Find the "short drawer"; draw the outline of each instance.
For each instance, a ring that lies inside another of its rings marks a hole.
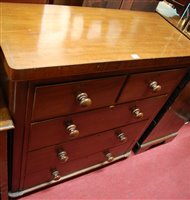
[[[183,77],[185,73],[185,70],[181,69],[179,70],[174,70],[157,72],[147,73],[136,74],[129,76],[127,81],[118,101],[118,103],[122,103],[127,102],[134,100],[151,97],[171,93],[175,88],[179,82]]]
[[[88,156],[97,152],[103,151],[112,147],[121,145],[121,144],[125,143],[125,147],[127,150],[131,150],[133,146],[139,138],[147,125],[147,120],[145,120],[134,124],[108,131],[90,136],[76,140],[49,147],[42,149],[30,152],[28,155],[28,163],[27,172],[33,172],[41,170],[47,166],[52,166],[56,164],[64,164],[73,160],[76,159]]]
[[[36,87],[34,97],[33,109],[32,120],[35,121],[56,117],[57,116],[69,114],[91,109],[102,107],[114,104],[126,76],[119,76],[121,77],[116,77],[101,79],[92,80],[84,81],[69,83],[53,85],[42,86]]]
[[[52,181],[55,177],[52,174],[53,171],[56,170],[58,171],[60,176],[65,176],[72,173],[89,167],[107,161],[108,158],[105,153],[110,152],[113,157],[115,157],[119,156],[128,152],[128,149],[125,144],[124,144],[117,147],[113,148],[107,150],[107,152],[100,152],[75,160],[72,161],[64,164],[65,165],[61,165],[56,163],[53,165],[46,165],[46,166],[43,170],[32,173],[32,172],[28,170],[25,178],[24,185],[24,189],[39,185],[40,184]],[[27,165],[31,164],[30,160]]]
[[[29,151],[52,145],[60,143],[66,141],[75,139],[89,135],[113,129],[116,127],[120,127],[132,123],[151,118],[159,111],[161,107],[167,99],[167,95],[152,98],[120,105],[113,107],[109,107],[92,111],[85,112],[61,118],[35,123],[31,124],[29,143]],[[133,112],[139,108],[139,113],[135,113]],[[73,128],[72,130],[67,128],[69,127]],[[143,116],[139,116],[139,114],[143,114]]]

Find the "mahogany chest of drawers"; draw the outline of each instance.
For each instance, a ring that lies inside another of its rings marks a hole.
[[[10,180],[9,196],[16,197],[31,191],[66,179],[115,161],[129,156],[134,145],[157,115],[186,73],[190,62],[190,47],[189,40],[168,24],[158,15],[154,13],[133,12],[99,9],[99,14],[94,15],[98,9],[88,8],[65,7],[42,5],[31,5],[28,12],[24,12],[26,5],[1,4],[3,20],[7,23],[2,23],[1,40],[1,80],[6,96],[9,109],[15,124],[15,130],[10,138],[9,155],[12,162],[9,171]],[[153,34],[156,25],[160,26],[157,34]],[[10,15],[4,11],[9,10]]]
[[[34,84],[30,89],[32,98],[29,110],[32,110],[31,117],[31,121],[29,126],[28,149],[26,167],[26,175],[24,181],[24,189],[30,188],[34,186],[54,180],[58,180],[67,175],[72,173],[92,166],[98,164],[109,163],[119,156],[127,156],[147,126],[165,102],[168,97],[182,78],[184,74],[184,70],[170,70],[160,72],[132,74],[127,76],[120,76],[105,78],[73,82],[39,86]],[[155,82],[155,87],[150,86]],[[137,92],[142,90],[142,93]],[[161,91],[159,87],[162,87]]]

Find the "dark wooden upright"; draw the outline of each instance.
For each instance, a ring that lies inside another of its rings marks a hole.
[[[0,92],[0,189],[1,199],[3,200],[7,200],[8,198],[8,170],[7,145],[7,131],[13,129],[14,127],[13,123],[10,117],[9,112],[3,101],[3,97],[1,91]]]

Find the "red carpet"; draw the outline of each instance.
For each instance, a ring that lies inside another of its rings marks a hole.
[[[190,125],[186,125],[179,131],[179,135],[170,143],[160,146],[138,155],[129,158],[123,161],[118,162],[110,166],[90,173],[60,184],[55,186],[27,196],[19,199],[21,200],[42,199],[50,200],[63,199],[190,199]]]

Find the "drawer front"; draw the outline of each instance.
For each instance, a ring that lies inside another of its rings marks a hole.
[[[43,170],[32,173],[29,170],[28,173],[26,175],[24,183],[24,189],[32,187],[43,183],[48,182],[54,179],[54,178],[52,175],[52,171],[55,170],[59,171],[60,176],[64,176],[82,169],[92,166],[96,164],[101,163],[107,160],[106,155],[105,157],[105,152],[98,152],[100,153],[93,154],[89,156],[75,160],[72,161],[64,164],[64,165],[55,164],[51,166],[46,166]],[[112,157],[116,157],[123,154],[128,152],[128,149],[125,144],[124,144],[117,147],[110,149],[109,148],[109,152],[114,156]]]
[[[126,102],[139,99],[150,97],[171,93],[175,88],[176,86],[183,77],[185,73],[185,70],[169,70],[171,71],[157,72],[149,73],[135,74],[130,76],[127,81],[124,88],[118,101],[120,103]]]
[[[110,105],[114,104],[125,78],[124,76],[120,77],[115,77],[103,79],[84,81],[72,83],[44,86],[36,87],[34,99],[32,120],[35,121],[56,117],[57,116],[69,114],[82,111]]]
[[[67,162],[93,154],[97,152],[103,151],[112,147],[121,145],[121,144],[125,143],[125,146],[128,151],[130,150],[139,138],[147,125],[147,120],[145,120],[134,124],[108,131],[83,138],[75,140],[54,146],[49,147],[42,149],[30,152],[28,158],[28,163],[27,172],[33,172],[37,171],[42,170],[47,166],[51,167],[55,164],[63,164],[63,165]]]
[[[145,99],[146,100],[137,101],[109,108],[100,109],[93,111],[86,112],[65,117],[46,121],[37,123],[33,123],[31,126],[29,144],[29,151],[44,147],[60,143],[66,141],[101,132],[113,129],[116,127],[120,127],[132,123],[143,120],[152,118],[156,114],[167,99],[167,95],[163,95],[155,98]],[[76,129],[80,135],[75,136],[71,136],[74,131],[67,131],[68,126],[67,123],[76,125],[75,131]],[[143,113],[143,117],[140,118],[132,113],[136,108],[139,108],[140,112]]]

